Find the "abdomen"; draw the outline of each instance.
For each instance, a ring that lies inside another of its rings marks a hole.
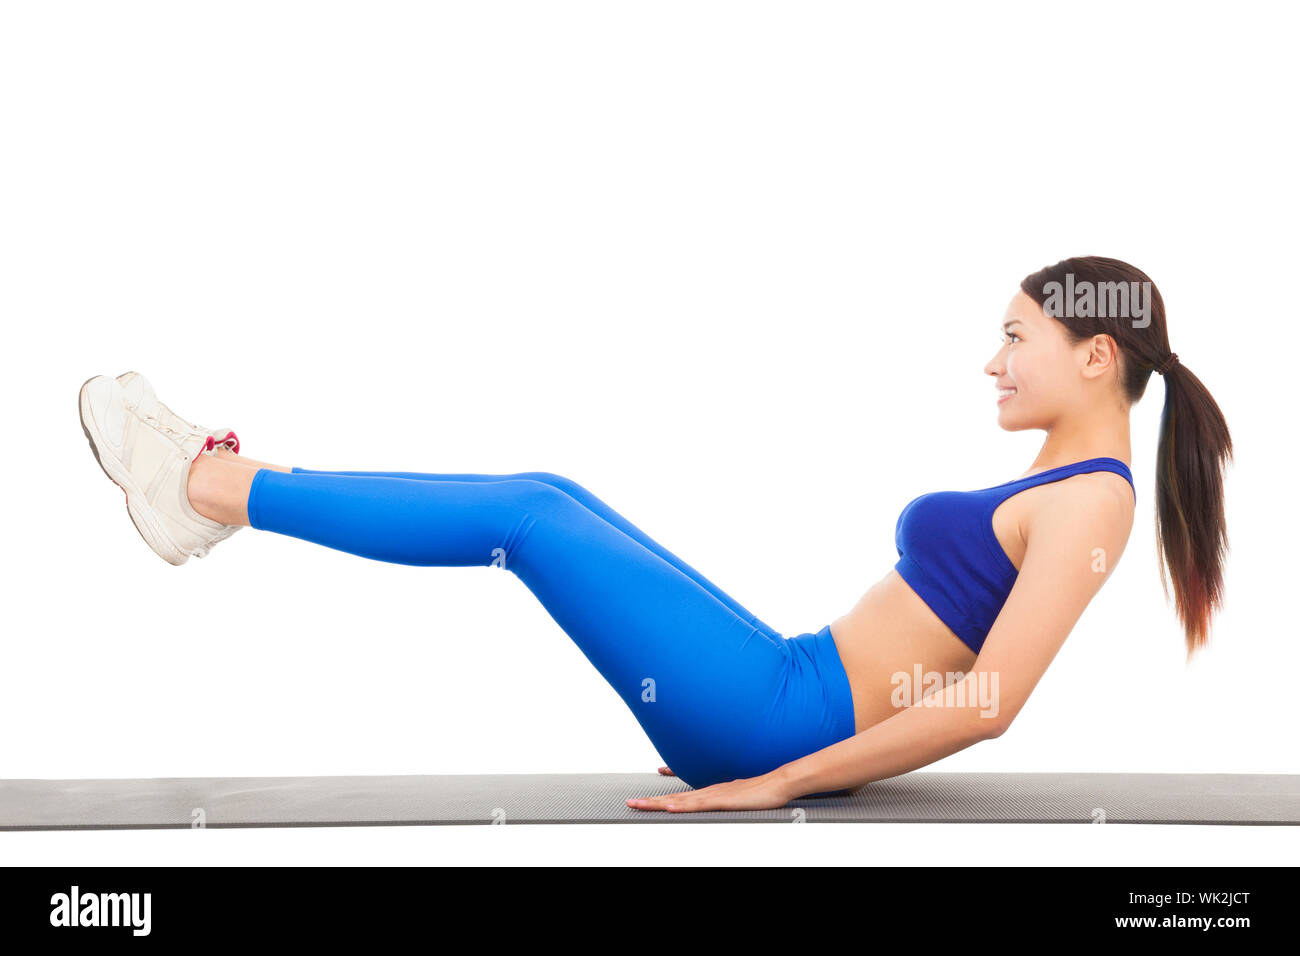
[[[901,707],[908,706],[934,686],[950,684],[973,666],[977,655],[949,629],[893,569],[866,592],[851,611],[831,623],[831,632],[852,688],[857,732],[895,715]]]

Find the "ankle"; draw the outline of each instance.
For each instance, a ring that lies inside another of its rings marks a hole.
[[[246,503],[253,470],[208,454],[199,454],[191,464],[187,480],[186,493],[192,508],[200,515],[223,524],[248,525]]]
[[[201,514],[208,518],[207,510],[214,502],[213,486],[216,476],[212,474],[213,470],[214,456],[200,453],[196,455],[190,466],[186,486],[186,493],[192,507]]]

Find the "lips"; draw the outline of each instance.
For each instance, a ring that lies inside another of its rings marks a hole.
[[[997,404],[1001,404],[1017,393],[1017,389],[1013,388],[997,388]]]

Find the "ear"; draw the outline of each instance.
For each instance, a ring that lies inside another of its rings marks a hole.
[[[1098,378],[1111,369],[1117,367],[1119,351],[1117,344],[1112,336],[1108,334],[1099,334],[1093,336],[1085,342],[1080,344],[1086,347],[1085,362],[1081,370],[1085,378]]]

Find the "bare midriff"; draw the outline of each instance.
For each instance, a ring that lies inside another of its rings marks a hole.
[[[850,684],[855,714],[855,732],[859,732],[897,713],[901,705],[894,698],[902,673],[910,681],[919,668],[922,674],[938,673],[944,675],[945,684],[971,668],[977,656],[924,602],[893,569],[865,593],[851,611],[831,622],[831,632]]]

